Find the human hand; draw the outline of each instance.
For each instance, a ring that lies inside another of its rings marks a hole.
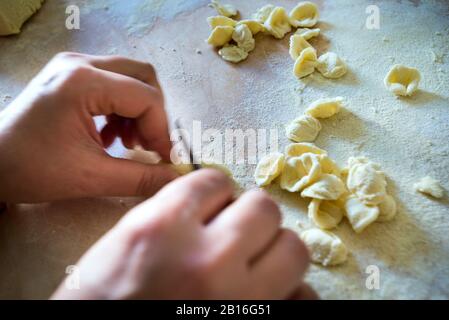
[[[233,202],[233,185],[225,175],[215,170],[204,169],[183,177],[169,184],[152,198],[132,210],[107,234],[92,247],[78,263],[80,284],[80,290],[70,290],[62,284],[54,295],[53,299],[257,299],[316,298],[316,294],[302,281],[309,262],[307,251],[304,245],[294,232],[280,228],[281,213],[275,203],[264,191],[249,191]]]
[[[124,145],[130,149],[139,144],[146,149],[156,151],[168,162],[171,147],[166,116],[164,109],[163,95],[152,65],[119,57],[101,57],[70,53],[57,54],[10,106],[0,114],[0,202],[42,202],[70,198],[104,196],[149,196],[177,176],[169,166],[158,165],[150,166],[127,160],[110,157],[103,149],[111,145],[115,137],[120,137]],[[97,132],[93,119],[96,115],[107,115],[108,122],[101,132]]]

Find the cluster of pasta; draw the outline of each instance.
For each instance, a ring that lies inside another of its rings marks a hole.
[[[291,192],[298,192],[301,197],[310,199],[308,210],[308,217],[317,228],[304,231],[301,236],[304,241],[311,251],[312,261],[328,266],[343,263],[347,256],[347,250],[343,242],[334,234],[326,230],[336,228],[345,216],[355,232],[359,233],[375,221],[382,222],[391,220],[396,215],[396,204],[394,198],[386,193],[387,184],[385,176],[378,165],[363,157],[349,157],[347,168],[342,169],[329,157],[326,151],[309,142],[297,142],[287,146],[284,153],[272,153],[261,159],[255,170],[255,180],[257,185],[262,187],[270,184],[277,179],[281,189]],[[304,137],[309,140],[313,140],[316,136],[317,128],[321,128],[316,118],[324,118],[332,116],[340,110],[343,98],[331,99],[321,99],[311,104],[307,109],[301,121],[294,121],[301,129],[291,131],[287,129],[287,136],[295,141],[302,140],[297,137]]]
[[[250,52],[255,49],[255,43],[254,36],[260,32],[271,35],[277,39],[282,39],[287,33],[291,32],[292,27],[301,28],[297,30],[296,35],[306,39],[319,35],[321,29],[308,29],[317,23],[319,16],[318,8],[314,3],[306,1],[300,3],[288,14],[285,8],[281,7],[277,7],[269,4],[261,8],[249,19],[238,21],[231,18],[237,15],[238,11],[232,5],[221,5],[218,0],[212,0],[211,6],[217,10],[219,16],[209,17],[208,22],[212,30],[207,42],[215,47],[220,47],[218,53],[224,60],[235,63],[245,60]],[[323,69],[324,65],[327,62],[323,62]]]

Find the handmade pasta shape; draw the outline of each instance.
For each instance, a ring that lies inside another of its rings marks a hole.
[[[345,185],[344,184],[339,177],[331,174],[322,174],[318,181],[314,183],[306,188],[301,192],[301,196],[305,198],[305,197],[323,200],[336,200],[342,196],[346,191]]]
[[[312,143],[303,142],[301,143],[295,143],[288,145],[285,149],[285,155],[288,157],[298,157],[306,153],[311,153],[319,155],[327,155],[327,153],[325,150],[321,149]]]
[[[442,198],[444,194],[444,190],[441,186],[439,182],[431,177],[427,176],[426,176],[416,183],[414,185],[415,190],[419,191],[420,192],[431,196],[435,198]]]
[[[212,45],[216,47],[220,47],[223,46],[232,40],[232,36],[234,31],[234,28],[229,26],[218,26],[213,29],[213,30],[210,36],[207,41],[210,45]]]
[[[291,11],[289,16],[291,25],[295,27],[312,27],[318,22],[319,16],[319,12],[318,8],[314,3],[307,1],[301,2]]]
[[[252,16],[253,19],[258,21],[262,23],[266,23],[265,22],[269,17],[271,13],[275,8],[276,7],[270,4],[269,4],[267,5],[266,5],[257,10],[258,11],[254,14]]]
[[[266,30],[263,24],[256,20],[251,20],[247,19],[249,20],[242,20],[237,23],[237,25],[245,24],[251,31],[253,35],[255,35]]]
[[[341,171],[339,167],[328,155],[324,154],[323,154],[321,155],[320,156],[320,163],[322,168],[322,172],[324,173],[336,175],[337,177],[341,177]]]
[[[233,32],[232,39],[236,42],[238,47],[249,53],[250,51],[254,50],[255,46],[255,41],[253,37],[252,33],[248,26],[244,24],[240,24],[235,27]]]
[[[314,72],[315,68],[317,64],[317,58],[315,49],[311,47],[310,47],[301,51],[301,52],[294,65],[294,69],[293,71],[296,77],[300,78],[299,79],[309,75]]]
[[[379,211],[379,215],[377,219],[378,222],[384,222],[392,220],[395,216],[397,212],[397,206],[395,201],[393,197],[389,195],[386,195],[383,201],[378,204]]]
[[[320,263],[324,266],[332,266],[344,263],[347,259],[348,251],[346,247],[339,237],[330,232],[314,228],[305,231],[301,233],[301,238],[304,242],[310,253],[311,260],[316,263]]]
[[[409,96],[416,92],[419,86],[420,81],[421,77],[420,72],[415,68],[407,67],[403,65],[397,64],[392,66],[384,80],[384,83],[387,89],[392,92],[396,95],[405,96]]]
[[[313,29],[305,28],[299,28],[295,33],[296,35],[300,35],[301,36],[306,40],[308,40],[314,37],[320,36],[319,35],[321,30],[318,28]]]
[[[347,186],[350,192],[356,195],[360,200],[369,205],[376,205],[383,201],[386,195],[386,185],[387,185],[385,176],[378,165],[370,161],[364,157],[360,157],[356,158],[352,157],[348,159],[349,169],[347,181]]]
[[[218,13],[220,15],[228,17],[236,16],[238,13],[237,9],[232,5],[228,4],[221,4],[219,0],[211,0],[210,6],[215,9]]]
[[[346,199],[345,208],[347,217],[353,229],[357,233],[361,232],[372,223],[378,219],[379,213],[379,208],[376,206],[370,206],[361,201],[357,196],[351,195]]]
[[[324,77],[334,79],[341,77],[347,73],[347,67],[344,61],[333,52],[327,52],[319,57],[318,60],[317,69]]]
[[[285,35],[287,33],[291,31],[291,26],[286,12],[283,7],[277,7],[272,10],[268,18],[264,23],[266,30],[277,39],[282,39]]]
[[[280,186],[281,188],[290,192],[296,192],[300,191],[304,188],[318,180],[321,174],[321,168],[317,154],[305,153],[299,157],[287,158],[284,168],[281,174],[280,181]]]
[[[332,98],[320,99],[313,102],[305,111],[304,113],[316,118],[328,118],[334,115],[340,111],[344,100],[342,97]]]
[[[336,227],[341,221],[344,215],[343,210],[332,201],[329,201],[317,199],[312,199],[308,207],[308,215],[311,221],[321,229],[331,229]]]
[[[225,60],[234,63],[238,63],[244,60],[248,57],[248,52],[247,52],[241,48],[235,45],[226,45],[218,51],[218,54]]]
[[[268,185],[275,179],[280,175],[284,167],[285,161],[285,156],[281,153],[273,153],[267,155],[261,159],[256,168],[255,173],[255,181],[258,186],[264,186]]]
[[[312,48],[312,46],[305,40],[303,36],[295,34],[290,37],[290,43],[289,52],[292,59],[296,61],[297,59],[300,55],[303,50],[307,48]]]
[[[225,16],[214,16],[212,17],[208,17],[207,20],[212,30],[219,26],[225,26],[234,27],[237,25],[237,21],[234,20]]]
[[[297,118],[292,121],[286,128],[286,134],[289,139],[296,142],[310,142],[315,140],[319,133],[322,127],[320,121],[308,115],[304,115]]]

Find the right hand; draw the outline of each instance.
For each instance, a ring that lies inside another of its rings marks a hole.
[[[261,299],[316,298],[315,294],[302,280],[309,263],[308,253],[304,245],[294,232],[280,228],[281,214],[275,202],[263,191],[249,191],[233,202],[233,184],[223,173],[209,169],[204,169],[178,179],[168,185],[152,198],[133,209],[79,260],[80,290],[69,290],[62,284],[52,298],[59,299]]]

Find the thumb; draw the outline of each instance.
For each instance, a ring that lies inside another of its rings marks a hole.
[[[97,172],[99,176],[94,183],[98,184],[93,189],[96,196],[151,196],[158,192],[161,188],[179,176],[170,165],[164,164],[158,164],[152,165],[144,164],[131,160],[119,159],[107,156],[101,159],[100,165]]]

